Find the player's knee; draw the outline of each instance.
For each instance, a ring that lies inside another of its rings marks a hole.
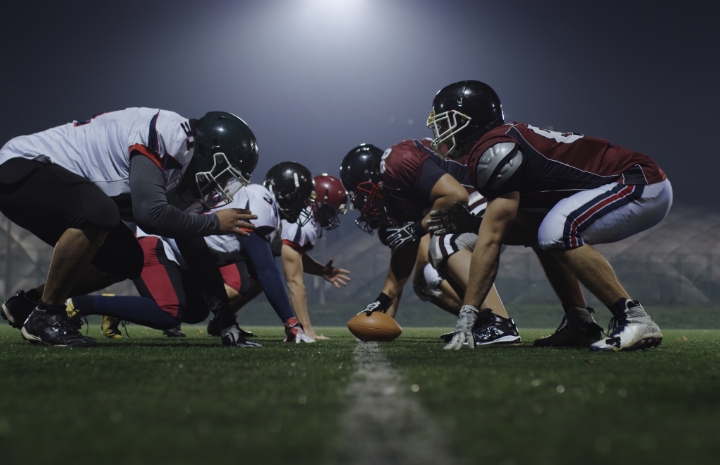
[[[94,229],[99,229],[108,231],[115,227],[121,222],[121,218],[119,210],[116,204],[108,196],[83,196],[82,201],[83,222],[83,226]]]

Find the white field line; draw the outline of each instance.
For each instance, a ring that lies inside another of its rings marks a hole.
[[[450,465],[454,463],[441,431],[433,422],[410,390],[410,386],[383,355],[376,343],[357,343],[354,353],[356,369],[344,394],[347,399],[347,408],[340,421],[340,441],[334,462],[346,465],[379,465],[386,464],[401,465],[405,464],[420,465]]]

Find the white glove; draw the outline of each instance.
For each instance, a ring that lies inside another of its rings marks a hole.
[[[473,306],[467,305],[463,305],[459,313],[453,337],[449,343],[443,348],[447,350],[458,350],[463,347],[464,343],[467,342],[469,348],[474,350],[475,343],[472,331],[479,315],[479,310]]]

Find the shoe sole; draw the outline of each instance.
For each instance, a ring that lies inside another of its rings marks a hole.
[[[663,338],[662,336],[655,336],[653,337],[647,337],[640,340],[630,346],[622,348],[618,348],[610,346],[600,348],[590,347],[590,352],[610,352],[625,351],[648,350],[653,349],[661,345]]]
[[[475,346],[496,345],[506,345],[517,344],[521,343],[521,336],[503,336],[503,337],[487,342],[475,342]]]
[[[541,342],[543,339],[534,340],[533,347],[548,348],[588,348],[593,344],[603,339],[602,337],[598,337],[597,339],[591,340],[586,341],[588,342],[568,343],[563,343],[551,344],[553,343],[546,344]]]

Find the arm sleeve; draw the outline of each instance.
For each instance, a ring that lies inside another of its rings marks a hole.
[[[235,321],[224,286],[224,281],[215,259],[206,244],[204,239],[200,237],[175,239],[177,246],[190,271],[194,282],[204,299],[208,308],[212,311],[219,320],[223,328],[229,326]]]
[[[145,156],[137,155],[131,157],[130,168],[130,185],[133,216],[137,224],[148,233],[165,237],[176,238],[213,235],[219,233],[219,220],[215,214],[202,215],[184,212],[168,203],[163,173],[152,160]]]
[[[295,317],[285,286],[283,284],[281,274],[274,259],[269,243],[265,240],[254,233],[250,233],[250,237],[241,237],[248,258],[255,270],[258,280],[262,286],[266,296],[271,305],[284,324],[289,319]]]
[[[418,193],[425,199],[429,199],[433,188],[440,178],[447,173],[438,166],[429,158],[423,163],[420,173],[417,186]]]

